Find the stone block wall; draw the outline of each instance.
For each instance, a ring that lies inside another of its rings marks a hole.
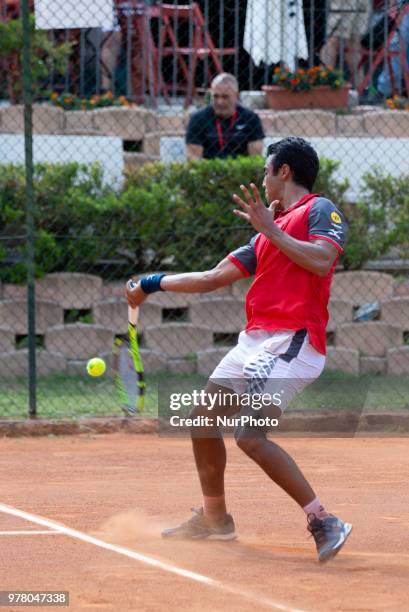
[[[401,375],[409,375],[409,283],[396,283],[392,276],[384,273],[359,271],[336,273],[329,309],[327,368],[358,374],[373,372]],[[238,334],[245,326],[244,298],[249,285],[249,279],[244,280],[210,294],[197,295],[164,293],[155,294],[141,306],[139,330],[143,360],[147,371],[167,371],[173,373],[188,373],[196,371],[207,375],[235,343]],[[69,374],[84,374],[86,361],[97,354],[109,360],[114,336],[127,333],[127,305],[123,296],[123,283],[104,284],[98,276],[75,273],[55,273],[37,281],[37,333],[41,340],[38,361],[40,374],[59,371]],[[26,289],[22,286],[5,284],[0,289],[0,378],[22,375],[27,371],[27,350],[21,340],[27,333]],[[358,322],[353,320],[355,309],[376,299],[380,304],[379,320]],[[74,310],[81,315],[85,313],[88,322],[74,322],[67,316]]]
[[[48,104],[46,105],[33,105],[33,131],[37,134],[50,134],[61,133],[65,125],[65,114],[63,110]],[[23,105],[13,105],[11,106],[0,108],[0,131],[4,133],[13,133],[18,134],[24,132],[24,120]]]
[[[159,158],[160,152],[160,139],[165,136],[177,136],[184,137],[190,114],[186,111],[156,112],[139,106],[102,108],[91,111],[65,111],[49,104],[34,105],[33,126],[35,134],[115,136],[125,141],[135,141],[140,143],[140,153],[124,152],[125,167],[129,169]],[[404,112],[386,110],[370,107],[357,107],[347,115],[341,115],[331,111],[305,109],[296,111],[292,110],[279,112],[265,109],[255,110],[259,115],[267,136],[299,135],[309,137],[339,136],[401,138],[409,138],[409,114]],[[23,109],[21,105],[0,108],[0,133],[22,134],[23,130]]]
[[[409,374],[409,362],[406,357],[409,337],[409,285],[405,282],[396,282],[393,276],[385,273],[365,271],[335,273],[329,310],[330,314],[328,329],[331,334],[331,345],[328,350],[327,368],[344,370],[357,374],[375,373],[384,374]],[[379,315],[376,320],[366,321],[354,321],[354,311],[365,304],[371,304],[379,307]]]

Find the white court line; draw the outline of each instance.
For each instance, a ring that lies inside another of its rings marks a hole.
[[[228,585],[198,573],[194,572],[166,563],[124,547],[111,544],[77,530],[68,527],[62,524],[0,503],[0,512],[19,517],[33,523],[41,525],[57,531],[68,536],[96,546],[128,557],[145,564],[170,573],[210,586],[223,592],[233,594],[258,604],[269,608],[286,612],[306,612],[303,610],[289,607],[275,602],[267,598],[261,597],[251,593]]]
[[[5,535],[61,535],[61,531],[41,530],[21,530],[19,531],[0,531],[0,536]]]

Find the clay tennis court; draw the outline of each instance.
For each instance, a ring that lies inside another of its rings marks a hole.
[[[2,439],[0,465],[0,590],[69,591],[71,610],[154,610],[249,611],[269,609],[284,610],[407,610],[409,598],[409,440],[405,438],[281,438],[281,443],[300,464],[330,510],[354,524],[354,530],[344,550],[328,565],[318,565],[314,544],[305,529],[305,519],[298,507],[228,440],[227,488],[229,507],[236,521],[239,538],[236,542],[171,542],[161,540],[160,529],[189,517],[190,506],[200,504],[200,491],[192,460],[190,442],[186,439],[166,439],[151,435],[114,434],[93,436]]]

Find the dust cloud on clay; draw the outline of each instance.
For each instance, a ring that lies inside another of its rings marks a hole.
[[[104,522],[92,535],[105,539],[108,539],[116,543],[128,543],[137,538],[139,542],[144,539],[148,540],[161,537],[161,531],[167,526],[147,516],[142,513],[131,510],[114,515]]]

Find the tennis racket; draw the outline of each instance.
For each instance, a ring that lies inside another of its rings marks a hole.
[[[137,325],[139,309],[128,307],[128,333],[127,337],[116,337],[113,348],[114,362],[114,376],[115,382],[119,395],[123,411],[128,416],[133,416],[144,411],[146,386],[142,361],[140,356],[137,329]]]

